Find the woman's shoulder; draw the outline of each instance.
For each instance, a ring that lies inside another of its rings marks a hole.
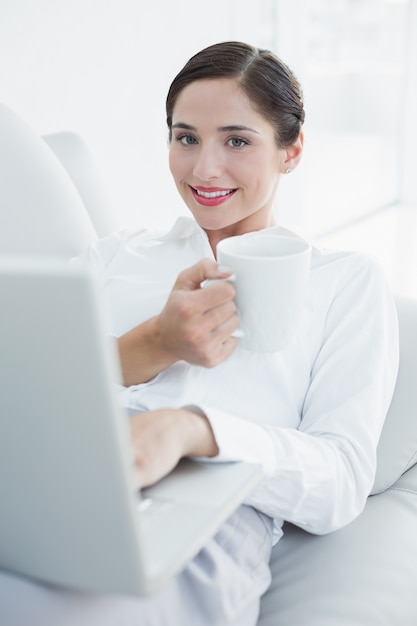
[[[312,276],[318,279],[329,280],[333,278],[339,282],[344,276],[347,278],[358,273],[383,274],[381,263],[376,257],[369,253],[353,248],[332,248],[321,245],[319,241],[306,237],[302,234],[291,229],[280,226],[269,230],[273,231],[282,236],[289,236],[299,238],[309,242],[311,246],[311,258],[310,267]]]
[[[100,272],[104,270],[121,251],[125,249],[132,240],[148,239],[151,235],[151,231],[147,229],[122,229],[110,233],[92,242],[73,262],[82,263],[87,263],[94,266]]]
[[[377,257],[367,252],[353,249],[335,249],[324,247],[314,244],[312,248],[311,265],[311,282],[314,289],[322,290],[334,296],[342,293],[359,294],[363,295],[364,293],[373,294],[390,291],[389,282],[385,270]]]
[[[368,252],[355,249],[343,248],[344,249],[320,246],[317,242],[312,242],[311,270],[316,271],[325,271],[330,272],[334,271],[338,273],[342,271],[350,272],[354,272],[362,270],[378,271],[382,268],[380,262],[375,256]]]
[[[185,217],[181,217],[176,220],[174,224],[170,229],[142,228],[137,227],[121,229],[104,236],[94,242],[78,257],[77,261],[82,262],[86,262],[94,266],[99,273],[104,272],[112,263],[118,259],[122,261],[126,257],[130,257],[134,254],[146,254],[146,250],[151,249],[164,243],[175,242],[179,240],[189,238],[196,230],[196,223],[192,219]]]

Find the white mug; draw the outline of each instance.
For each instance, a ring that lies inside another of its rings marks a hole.
[[[217,260],[219,264],[230,267],[234,272],[233,280],[236,291],[235,301],[240,321],[240,328],[236,334],[240,339],[240,347],[257,352],[274,352],[284,349],[295,332],[303,304],[310,264],[311,246],[308,242],[297,236],[273,234],[262,232],[254,232],[221,240],[217,246]]]

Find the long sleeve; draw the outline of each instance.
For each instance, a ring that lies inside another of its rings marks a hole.
[[[238,347],[228,359],[214,368],[203,368],[179,361],[148,382],[121,390],[120,402],[129,414],[168,407],[193,406],[206,414],[212,426],[220,452],[213,462],[227,460],[245,460],[263,464],[265,479],[246,502],[274,518],[277,539],[283,520],[288,520],[313,533],[327,533],[348,523],[360,513],[373,484],[376,466],[376,448],[395,385],[398,368],[398,331],[394,300],[379,265],[364,255],[350,252],[323,250],[313,247],[310,276],[302,315],[294,338],[284,351],[266,354],[250,353]],[[162,236],[143,231],[122,234],[102,241],[90,251],[88,261],[94,264],[101,277],[112,320],[108,331],[116,336],[161,310],[178,272],[211,253],[206,234],[181,217],[169,234]]]
[[[210,419],[220,450],[218,460],[239,459],[262,463],[267,477],[249,499],[249,503],[275,519],[288,520],[311,532],[319,534],[330,532],[348,523],[360,513],[372,487],[376,466],[376,447],[395,385],[398,365],[397,321],[392,297],[379,271],[373,264],[358,262],[356,268],[341,283],[330,304],[324,322],[321,345],[312,363],[311,375],[302,410],[301,422],[298,429],[248,422],[206,406],[201,407]]]

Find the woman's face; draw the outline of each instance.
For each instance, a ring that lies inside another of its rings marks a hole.
[[[287,151],[277,147],[273,126],[255,110],[251,102],[233,79],[206,79],[189,84],[179,95],[173,111],[172,122],[172,136],[169,155],[170,169],[179,192],[198,224],[207,232],[212,243],[224,237],[261,229],[272,225],[272,205],[280,174],[285,171]]]

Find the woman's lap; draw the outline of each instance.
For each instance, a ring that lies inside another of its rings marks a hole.
[[[75,626],[185,626],[189,624],[196,626],[236,626],[252,626],[256,624],[260,597],[268,587],[270,582],[269,560],[272,536],[272,525],[269,519],[246,506],[241,506],[229,519],[215,536],[188,565],[183,572],[170,581],[158,594],[146,599],[116,596],[103,596],[53,588],[10,576],[0,571],[0,620],[9,626]]]

